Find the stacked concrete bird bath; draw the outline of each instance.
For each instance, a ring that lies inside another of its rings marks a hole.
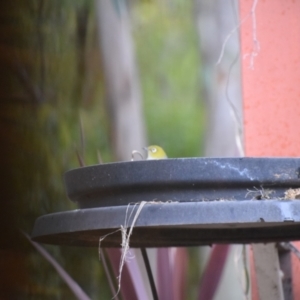
[[[136,221],[130,241],[130,247],[192,246],[219,243],[248,243],[300,240],[300,203],[297,190],[300,186],[300,159],[296,158],[179,158],[175,159],[110,163],[71,170],[65,174],[65,182],[68,197],[78,204],[78,209],[50,214],[39,217],[36,221],[32,235],[33,240],[43,243],[62,245],[89,246],[98,247],[100,237],[112,232],[125,225],[125,218],[129,227],[140,203],[146,201]],[[102,247],[121,247],[121,235],[118,231],[102,240]]]

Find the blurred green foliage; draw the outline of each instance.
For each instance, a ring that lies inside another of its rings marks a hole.
[[[17,227],[30,232],[37,217],[48,213],[72,209],[76,207],[65,195],[63,177],[65,171],[79,166],[76,151],[84,158],[87,165],[97,164],[97,150],[100,150],[104,162],[113,161],[109,135],[109,120],[106,110],[102,67],[98,44],[94,2],[89,0],[74,1],[14,0],[1,10],[0,37],[0,58],[5,67],[1,75],[1,107],[0,114],[2,146],[1,153],[2,177],[10,175],[7,185],[7,197],[13,205]],[[199,86],[199,62],[197,50],[197,39],[194,26],[192,1],[173,0],[132,1],[130,12],[142,90],[149,144],[158,144],[164,147],[170,157],[200,156],[202,147],[204,115]],[[48,250],[92,298],[110,299],[110,294],[96,249],[48,246]],[[27,257],[26,263],[27,283],[21,292],[22,300],[26,296],[32,299],[73,299],[72,294],[51,266],[23,240],[17,247],[24,247]],[[84,138],[82,143],[80,133],[82,123]]]
[[[201,156],[202,150],[204,115],[204,107],[200,97],[199,76],[200,65],[196,32],[193,11],[193,1],[170,0],[155,0],[136,3],[132,11],[133,23],[133,31],[135,39],[137,55],[144,100],[144,108],[149,140],[149,144],[157,144],[163,146],[167,152],[169,157],[182,157]]]
[[[80,116],[84,124],[88,118],[85,130],[92,133],[85,140],[90,142],[90,147],[86,147],[87,163],[97,163],[97,149],[102,145],[109,149],[106,134],[107,128],[104,109],[102,74],[96,35],[96,27],[92,1],[71,1],[15,0],[8,3],[2,3],[0,11],[0,48],[1,76],[1,107],[0,111],[1,135],[1,182],[6,183],[2,194],[4,203],[8,204],[6,210],[2,209],[1,214],[13,217],[4,221],[1,215],[1,235],[3,225],[10,230],[2,231],[6,238],[1,238],[1,248],[3,240],[8,252],[15,258],[22,255],[20,260],[15,259],[8,264],[3,260],[6,255],[1,254],[1,281],[4,276],[8,278],[5,289],[1,283],[0,297],[8,296],[18,299],[74,299],[73,295],[52,266],[23,239],[13,230],[14,226],[30,233],[36,218],[44,214],[76,208],[65,196],[63,177],[65,171],[79,166],[76,154],[76,149],[83,155],[84,150],[80,141]],[[47,249],[93,299],[101,295],[107,300],[111,297],[101,264],[98,259],[97,249],[87,249],[68,247],[45,246]],[[17,282],[18,274],[25,274]]]

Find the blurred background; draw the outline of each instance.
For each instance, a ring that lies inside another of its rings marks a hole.
[[[103,163],[131,159],[131,151],[152,144],[158,144],[165,149],[169,157],[230,156],[240,155],[235,142],[236,120],[230,112],[233,103],[240,109],[240,91],[238,34],[228,46],[220,65],[216,66],[224,40],[237,23],[238,8],[236,1],[132,0],[80,0],[76,1],[68,0],[14,0],[0,2],[0,134],[1,138],[0,157],[1,187],[0,236],[0,299],[73,299],[73,295],[54,269],[28,242],[20,230],[30,234],[36,218],[42,215],[76,208],[75,204],[67,199],[64,189],[63,175],[67,170],[81,166],[78,157],[87,165],[98,164],[100,152]],[[111,295],[101,262],[99,262],[97,249],[44,246],[51,254],[92,299],[110,299]],[[186,299],[194,299],[196,294],[201,262],[195,249],[189,249],[188,284]],[[238,67],[231,73],[231,65]]]

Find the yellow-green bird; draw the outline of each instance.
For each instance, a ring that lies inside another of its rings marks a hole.
[[[147,160],[160,159],[166,159],[167,157],[166,153],[165,152],[160,146],[154,145],[152,145],[150,146],[142,148],[145,149],[147,152]]]

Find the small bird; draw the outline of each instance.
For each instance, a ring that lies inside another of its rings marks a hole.
[[[147,151],[147,160],[160,159],[164,159],[168,158],[164,150],[160,146],[154,145],[152,145],[150,146],[142,148]]]

